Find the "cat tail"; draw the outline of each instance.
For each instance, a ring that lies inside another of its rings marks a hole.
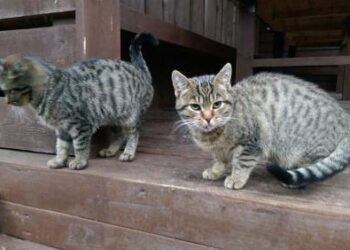
[[[146,43],[150,44],[154,46],[158,46],[159,42],[152,34],[148,33],[138,33],[131,42],[130,46],[129,47],[129,53],[131,61],[131,63],[143,69],[147,69],[147,66],[142,54],[141,49],[143,44]]]
[[[316,163],[307,167],[298,168],[294,169],[286,170],[278,166],[271,165],[267,167],[268,171],[273,175],[287,187],[292,188],[300,188],[310,183],[324,180],[342,171],[349,165],[350,161],[350,138],[344,138],[338,145],[336,148],[328,157],[324,158]]]

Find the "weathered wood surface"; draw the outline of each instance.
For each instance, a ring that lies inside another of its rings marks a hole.
[[[8,236],[9,235],[1,235],[0,233],[0,249],[5,250],[55,250],[56,248],[49,247],[39,244],[32,242],[31,242]]]
[[[120,0],[106,0],[102,1],[86,0],[76,0],[76,49],[75,53],[78,60],[89,58],[120,58]]]
[[[104,223],[207,246],[228,249],[263,249],[346,249],[350,243],[348,236],[350,232],[350,185],[348,181],[350,170],[346,170],[342,173],[325,182],[313,185],[301,190],[289,190],[281,187],[277,181],[267,173],[264,167],[257,168],[245,189],[238,191],[224,190],[222,181],[212,182],[201,179],[201,172],[211,164],[210,155],[201,151],[182,135],[172,133],[172,122],[177,118],[172,114],[163,113],[147,121],[149,125],[145,126],[139,150],[135,161],[123,164],[116,159],[100,159],[92,160],[88,169],[78,172],[65,169],[55,171],[49,169],[44,165],[50,156],[39,154],[25,153],[6,150],[0,150],[0,197],[4,201],[56,212],[75,217],[79,217]]]
[[[38,15],[58,13],[67,12],[75,12],[75,0],[0,0],[0,19],[4,19],[17,18]]]
[[[51,27],[20,30],[2,31],[0,33],[0,58],[11,54],[18,53],[26,55],[35,55],[40,56],[52,63],[59,65],[65,65],[73,63],[75,60],[74,51],[75,53],[75,25],[62,25]]]
[[[213,248],[202,246],[195,244],[135,230],[111,225],[64,214],[7,202],[0,202],[0,215],[1,231],[18,237],[27,239],[61,249],[84,249],[88,250],[92,249],[115,250],[135,249],[156,250],[170,249],[185,250],[208,250]],[[52,249],[54,248],[9,248],[7,249],[39,250]]]

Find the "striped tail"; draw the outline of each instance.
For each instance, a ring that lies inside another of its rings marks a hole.
[[[349,165],[350,161],[350,149],[349,151],[350,142],[349,138],[344,138],[339,144],[335,150],[327,157],[321,160],[314,164],[304,168],[299,168],[288,170],[283,169],[277,166],[271,165],[267,167],[268,171],[273,175],[287,187],[292,188],[300,188],[306,186],[307,184],[324,180],[342,171]]]
[[[129,47],[129,53],[132,65],[133,64],[141,68],[146,69],[147,69],[147,66],[145,61],[144,60],[141,50],[143,44],[146,43],[156,46],[160,43],[158,41],[152,34],[148,33],[138,33],[134,38],[131,43]]]

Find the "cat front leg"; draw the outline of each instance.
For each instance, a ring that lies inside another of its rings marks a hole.
[[[126,141],[127,140],[125,148],[123,152],[119,157],[119,160],[122,161],[131,161],[135,158],[136,150],[138,145],[139,137],[139,133],[137,127],[132,127],[134,128],[126,128],[124,133],[126,137]]]
[[[202,174],[203,179],[210,180],[218,180],[224,177],[227,173],[227,160],[225,156],[221,153],[217,152],[215,155],[214,159],[214,163],[212,167],[211,168],[207,168]]]
[[[239,146],[233,151],[235,151],[231,162],[232,166],[232,171],[231,175],[227,176],[224,183],[225,188],[230,189],[240,189],[244,187],[248,181],[249,178],[252,171],[256,166],[260,159],[260,157],[256,150],[252,150],[252,147],[247,147]]]
[[[47,165],[51,168],[54,169],[66,167],[68,158],[69,149],[71,145],[72,140],[68,133],[65,132],[61,130],[56,130],[56,156],[48,161]]]
[[[73,132],[73,145],[75,154],[75,158],[69,163],[69,168],[73,170],[79,170],[83,169],[87,167],[90,151],[90,146],[92,135],[92,131],[90,128],[86,127],[80,127],[79,129]]]

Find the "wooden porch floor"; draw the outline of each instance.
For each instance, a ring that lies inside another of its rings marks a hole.
[[[180,133],[173,133],[173,122],[178,118],[172,113],[162,112],[147,120],[144,127],[136,160],[130,163],[122,163],[116,159],[92,159],[88,169],[81,171],[72,171],[67,169],[51,170],[46,167],[46,162],[51,155],[24,152],[0,149],[0,232],[57,248],[74,249],[233,249],[348,249],[350,242],[350,168],[326,182],[313,185],[301,190],[289,190],[282,187],[262,166],[256,169],[245,189],[237,191],[224,190],[222,181],[211,182],[200,179],[202,171],[211,165],[210,156],[202,152]]]

